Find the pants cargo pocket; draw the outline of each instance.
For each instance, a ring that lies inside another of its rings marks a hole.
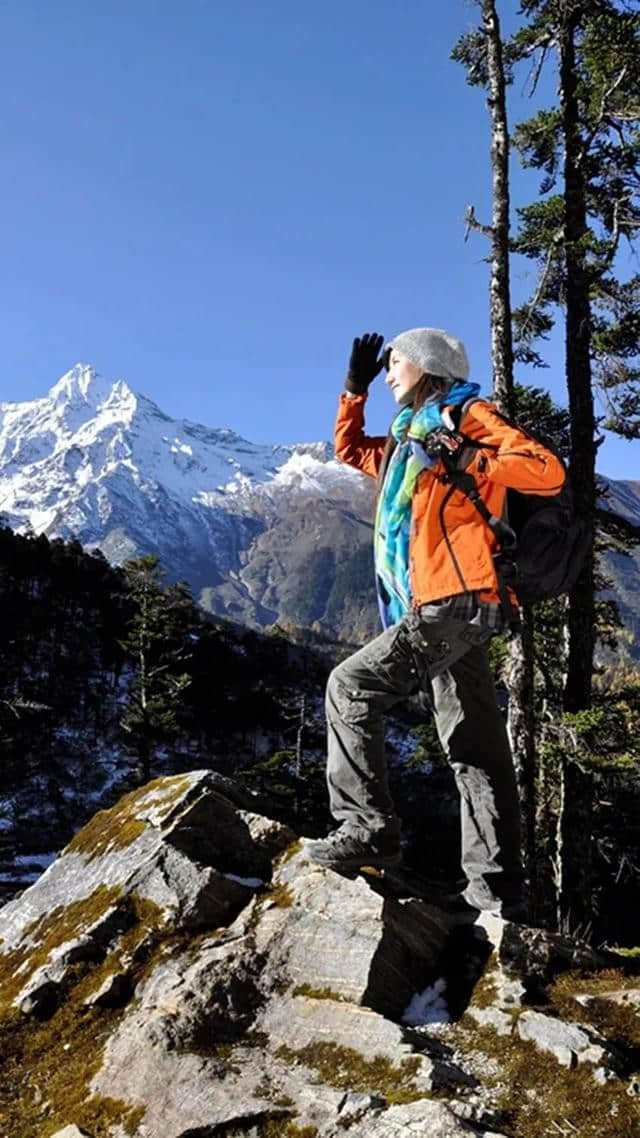
[[[341,679],[331,676],[327,688],[326,709],[329,720],[333,722],[340,721],[350,724],[362,723],[368,719],[370,714],[370,708],[367,700],[362,691],[354,687],[349,687]]]
[[[421,682],[421,662],[416,657],[408,632],[405,620],[394,628],[392,636],[388,636],[387,642],[383,645],[375,642],[363,650],[361,662],[391,690],[395,690],[403,696],[419,689]]]

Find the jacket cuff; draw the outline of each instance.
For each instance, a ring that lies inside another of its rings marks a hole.
[[[340,394],[340,402],[347,402],[348,404],[357,403],[363,404],[366,401],[368,393],[356,394],[350,393],[346,391],[342,391]]]

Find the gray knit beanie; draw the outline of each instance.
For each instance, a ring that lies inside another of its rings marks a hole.
[[[443,329],[429,328],[416,328],[401,333],[385,345],[384,354],[385,366],[388,366],[390,352],[393,348],[425,372],[451,381],[468,379],[469,373],[469,364],[464,344]]]

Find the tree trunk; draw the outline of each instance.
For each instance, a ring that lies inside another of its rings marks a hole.
[[[534,691],[533,614],[529,607],[523,611],[521,632],[512,641],[509,664],[508,687],[510,695],[508,719],[508,731],[513,754],[520,796],[523,843],[523,857],[533,919],[537,914],[537,902],[538,892],[536,842],[536,783],[537,761],[535,734]]]
[[[482,0],[483,25],[486,43],[489,84],[488,105],[491,117],[491,156],[493,187],[492,202],[490,302],[494,399],[507,415],[512,410],[513,386],[513,358],[509,270],[509,140],[506,107],[506,90],[499,20],[494,0]]]
[[[561,883],[559,898],[559,930],[588,940],[593,921],[592,884],[592,860],[591,856],[594,791],[592,775],[582,770],[577,763],[570,760],[563,761],[564,791],[560,825],[562,836]]]
[[[575,23],[569,19],[560,36],[560,84],[564,142],[566,295],[566,371],[571,423],[570,474],[577,512],[592,529],[596,497],[595,472],[594,414],[591,369],[591,315],[589,295],[589,282],[584,245],[587,228],[585,173],[581,159],[582,142],[580,129],[575,52]],[[594,650],[594,564],[592,555],[588,559],[570,596],[569,619],[569,651],[564,703],[566,710],[576,711],[590,706]]]
[[[494,400],[505,414],[513,413],[513,359],[509,251],[510,214],[509,183],[509,139],[506,106],[506,88],[500,27],[495,0],[482,0],[483,25],[486,45],[489,88],[488,105],[491,117],[492,202],[490,305]],[[536,860],[535,795],[536,758],[534,704],[533,619],[530,611],[524,615],[522,631],[512,642],[508,678],[509,704],[508,727],[520,791],[523,829],[523,856],[531,899],[535,897]]]
[[[302,778],[302,763],[303,755],[304,733],[306,724],[307,702],[306,694],[303,693],[300,698],[299,716],[296,737],[296,750],[295,775],[298,780]]]

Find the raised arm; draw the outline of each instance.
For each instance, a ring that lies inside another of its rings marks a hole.
[[[383,359],[380,354],[384,339],[379,333],[365,333],[354,339],[345,384],[346,391],[341,394],[334,438],[336,456],[342,461],[376,478],[386,442],[385,437],[364,435],[364,405],[370,385],[382,369]]]
[[[347,464],[373,477],[377,476],[386,442],[385,436],[367,436],[364,431],[364,406],[367,395],[353,395],[343,392],[340,396],[339,408],[335,426],[334,442],[336,457]]]

